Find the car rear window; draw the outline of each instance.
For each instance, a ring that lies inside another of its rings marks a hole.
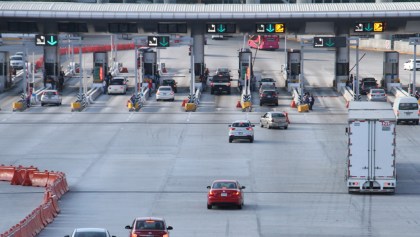
[[[161,87],[160,86],[159,91],[169,91],[172,89],[169,87]]]
[[[376,94],[383,94],[386,92],[383,90],[372,90],[371,93]]]
[[[233,125],[231,126],[236,127],[249,127],[250,126],[249,123],[245,122],[241,123],[243,122],[239,122],[237,123],[233,123]]]
[[[270,84],[263,84],[261,87],[262,90],[271,89],[275,89],[274,85]]]
[[[174,84],[175,81],[171,80],[164,80],[163,83],[165,85],[170,85]]]
[[[274,82],[274,79],[270,78],[263,78],[262,77],[261,82]]]
[[[136,222],[135,229],[138,230],[164,230],[164,225],[163,221],[155,220],[140,220]]]
[[[416,103],[400,103],[399,108],[401,110],[418,110],[418,104]]]
[[[212,81],[215,82],[229,82],[230,80],[230,78],[225,76],[214,76]]]
[[[367,81],[362,84],[365,86],[376,86],[376,82],[372,81]]]
[[[230,189],[236,189],[237,187],[236,183],[234,182],[216,182],[214,183],[212,188],[217,189],[227,188]]]
[[[88,232],[82,231],[84,232],[79,232],[75,233],[75,237],[107,237],[106,233],[104,232]]]
[[[274,91],[263,91],[263,94],[268,95],[276,95],[276,92]]]
[[[282,113],[272,113],[272,117],[275,118],[279,118],[284,117],[286,116]]]
[[[123,85],[124,84],[124,80],[122,79],[113,79],[112,81],[111,79],[110,85]]]
[[[49,96],[53,96],[57,94],[58,93],[51,91],[47,91],[49,92],[44,92],[44,95]]]

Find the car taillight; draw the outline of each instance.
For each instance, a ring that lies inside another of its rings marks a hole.
[[[214,194],[214,192],[213,191],[209,191],[208,195],[209,193],[209,196],[213,196]]]
[[[161,237],[169,237],[169,235],[167,234],[165,234]]]
[[[211,81],[210,86],[214,86],[214,83],[212,82]]]
[[[237,196],[241,194],[240,193],[239,191],[234,192],[236,193],[232,193]]]
[[[246,130],[251,131],[254,129],[251,127],[247,127]]]
[[[137,234],[132,233],[131,236],[132,237],[137,237]]]
[[[397,114],[398,117],[400,113],[398,109]]]
[[[158,90],[156,94],[159,95],[160,93]]]
[[[172,95],[174,95],[174,92],[172,91],[169,93]]]
[[[231,127],[230,129],[231,131],[235,130],[235,128]]]
[[[231,85],[230,81],[228,84],[229,88]]]

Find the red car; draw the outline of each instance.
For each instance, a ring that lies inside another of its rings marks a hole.
[[[207,189],[209,189],[207,197],[207,208],[212,210],[213,205],[233,205],[238,207],[238,209],[242,209],[244,202],[244,194],[242,190],[245,189],[245,186],[241,186],[238,181],[234,180],[216,180],[212,182],[212,186],[208,186]]]
[[[166,222],[163,218],[155,217],[137,217],[133,222],[132,226],[126,226],[125,229],[129,229],[130,230],[129,235],[129,237],[138,237],[142,236],[153,237],[169,237],[169,230],[171,230],[174,228],[171,226],[166,226]]]

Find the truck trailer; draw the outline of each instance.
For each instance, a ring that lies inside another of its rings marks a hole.
[[[395,151],[396,145],[396,119],[390,104],[386,102],[368,102],[352,101],[349,107],[348,116],[348,124],[346,129],[346,133],[348,137],[348,149],[345,179],[349,193],[358,192],[373,192],[394,193],[396,188],[396,155]]]

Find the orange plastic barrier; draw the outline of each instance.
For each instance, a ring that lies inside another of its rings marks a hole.
[[[11,181],[13,177],[15,171],[15,167],[11,166],[4,166],[3,164],[1,165],[0,166],[0,180],[3,181]]]
[[[69,190],[65,175],[65,174],[61,172],[47,171],[41,172],[36,168],[32,166],[26,167],[19,166],[19,167],[8,166],[0,165],[0,177],[7,181],[9,181],[14,184],[29,185],[46,187],[43,201],[41,205],[34,210],[27,216],[17,224],[4,233],[0,233],[0,237],[33,237],[40,233],[45,226],[53,221],[54,217],[56,217],[60,211],[58,200],[63,194]]]
[[[49,176],[49,172],[47,171],[44,172],[36,171],[29,176],[32,184],[32,186],[41,187],[46,187],[47,185],[48,178]]]

